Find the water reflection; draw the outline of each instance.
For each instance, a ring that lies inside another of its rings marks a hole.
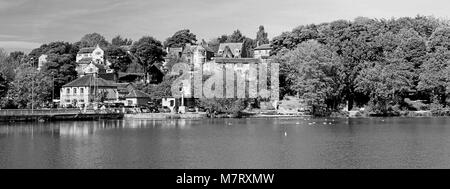
[[[200,124],[200,120],[128,120],[124,121],[120,120],[115,120],[113,121],[98,121],[76,122],[61,122],[39,123],[9,123],[0,127],[0,136],[5,135],[32,135],[36,133],[43,134],[47,134],[65,136],[80,136],[93,135],[99,131],[115,129],[140,129],[145,128],[174,129],[188,129],[197,124],[196,122]]]
[[[276,119],[263,118],[259,119],[215,119],[193,120],[131,120],[35,123],[10,123],[0,126],[0,168],[437,168],[450,168],[450,141],[449,118],[438,118],[342,119],[282,118]]]

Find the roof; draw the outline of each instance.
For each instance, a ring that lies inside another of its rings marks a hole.
[[[210,52],[214,52],[211,48],[207,46],[202,44],[200,45],[189,45],[187,44],[184,51],[182,52],[185,53],[190,53],[194,52],[197,48],[201,47],[207,51]]]
[[[226,58],[232,58],[235,56],[235,52],[234,54],[233,52],[230,48],[229,46],[225,46],[225,47],[222,51],[221,55]]]
[[[125,98],[150,98],[150,95],[139,90],[131,90],[129,94],[128,95],[127,94]]]
[[[105,80],[109,81],[113,81],[117,78],[115,78],[115,74],[113,73],[98,73],[98,77],[99,77]]]
[[[63,86],[64,87],[88,87],[93,86],[104,87],[117,88],[117,85],[114,83],[101,78],[94,77],[93,75],[87,75],[82,77],[81,77]]]
[[[262,60],[260,60],[256,58],[232,58],[234,59],[226,58],[221,58],[219,57],[214,59],[215,62],[221,64],[238,64],[240,63],[245,64],[254,63],[258,63]]]
[[[213,52],[214,54],[214,50],[212,50],[209,46],[205,45],[201,45],[206,51]]]
[[[93,57],[86,57],[88,58],[83,58],[78,61],[77,63],[82,64],[87,64],[91,63],[93,59],[91,58]]]
[[[78,54],[82,54],[91,53],[97,48],[95,47],[88,47],[84,48],[81,48],[78,53]]]
[[[118,76],[121,77],[130,76],[128,75],[135,76],[143,76],[146,74],[142,73],[136,73],[122,72],[118,72]]]
[[[168,54],[173,53],[178,53],[183,51],[183,48],[181,47],[169,47],[168,49],[167,47],[167,52]]]
[[[243,46],[243,43],[220,43],[219,47],[219,51],[223,51],[227,45],[234,53],[235,48],[236,49],[242,50]]]
[[[93,63],[94,65],[95,66],[99,69],[104,70],[108,69],[107,68],[105,65],[101,64]]]
[[[114,83],[117,85],[118,89],[118,90],[122,91],[126,91],[128,94],[128,90],[134,89],[133,90],[137,88],[131,83]]]
[[[272,48],[270,44],[264,44],[262,45],[261,45],[255,48],[254,50],[271,50]]]
[[[131,83],[116,83],[116,85],[120,88],[125,88],[129,85],[131,85]]]

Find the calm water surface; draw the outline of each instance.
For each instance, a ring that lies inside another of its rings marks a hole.
[[[283,168],[450,168],[450,118],[384,118],[362,119],[311,119],[297,118],[281,119],[227,119],[151,121],[147,120],[132,120],[81,122],[21,123],[0,123],[0,168]]]

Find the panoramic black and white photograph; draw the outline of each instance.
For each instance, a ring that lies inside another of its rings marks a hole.
[[[450,169],[450,1],[388,0],[190,0],[0,0],[0,169],[251,169]],[[172,179],[174,183],[203,184],[231,182],[270,183],[280,178],[275,174],[238,175],[228,174],[195,177],[183,172]]]

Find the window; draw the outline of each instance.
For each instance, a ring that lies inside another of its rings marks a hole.
[[[70,88],[67,88],[66,91],[67,94],[70,94]]]
[[[74,94],[77,94],[77,88],[74,88],[73,91]]]
[[[133,101],[132,100],[128,100],[128,105],[132,105],[133,103]]]
[[[80,94],[84,94],[84,88],[80,88]]]

